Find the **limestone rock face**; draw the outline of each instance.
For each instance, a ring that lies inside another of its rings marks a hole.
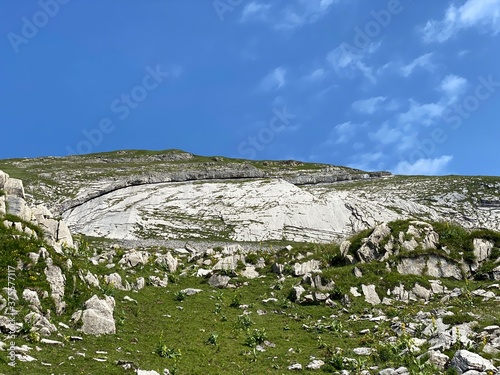
[[[258,241],[284,238],[295,241],[315,241],[328,242],[350,234],[354,230],[364,229],[378,221],[389,221],[402,217],[397,212],[386,209],[377,203],[356,197],[344,192],[333,192],[324,194],[300,187],[283,180],[274,180],[270,182],[260,181],[248,181],[244,183],[216,182],[197,184],[162,183],[158,184],[126,187],[92,199],[81,205],[65,211],[63,217],[73,230],[89,235],[113,238],[140,239],[142,235],[168,239],[179,238],[187,233],[194,237],[200,237],[202,233],[224,234],[229,239],[237,241]],[[158,212],[169,213],[162,216]],[[344,203],[350,201],[349,206]]]
[[[83,323],[82,330],[83,333],[92,335],[109,334],[115,334],[116,332],[115,321],[113,317],[115,302],[114,298],[106,295],[104,299],[100,299],[95,295],[85,302],[85,309],[82,314],[81,317]]]

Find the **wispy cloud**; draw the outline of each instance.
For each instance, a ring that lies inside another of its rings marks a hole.
[[[397,142],[400,140],[403,135],[402,129],[395,127],[390,127],[388,123],[384,123],[376,132],[370,133],[370,137],[374,140],[378,142],[383,145],[386,145]]]
[[[500,0],[467,0],[462,6],[458,7],[454,5],[449,6],[442,20],[429,20],[421,29],[423,40],[426,42],[445,42],[461,30],[475,26],[483,29],[489,29],[495,35],[500,32]]]
[[[362,124],[358,124],[350,122],[347,122],[336,125],[333,130],[330,134],[329,139],[324,143],[331,144],[335,144],[346,143],[352,139],[356,134],[358,130],[366,125],[366,123]]]
[[[439,87],[440,90],[444,93],[447,98],[447,104],[452,104],[456,102],[460,96],[464,94],[466,90],[468,85],[468,81],[464,78],[456,75],[450,74],[444,78]]]
[[[419,159],[413,163],[406,161],[399,162],[393,170],[393,173],[397,174],[410,175],[433,175],[446,174],[447,170],[446,169],[454,157],[449,155],[444,155],[437,158],[423,158]]]
[[[410,63],[401,67],[400,71],[403,76],[406,77],[410,76],[417,67],[425,69],[431,71],[433,71],[434,67],[435,67],[431,60],[433,53],[428,53],[418,57],[415,59]]]
[[[246,5],[243,9],[241,16],[241,21],[246,21],[251,19],[258,20],[262,21],[267,19],[269,15],[269,11],[271,7],[271,4],[266,4],[255,2],[251,2]]]
[[[318,68],[314,70],[309,74],[304,77],[307,81],[321,81],[327,76],[327,72],[322,68]]]
[[[371,43],[368,47],[361,50],[355,50],[351,48],[346,44],[342,44],[330,52],[327,56],[328,61],[339,76],[345,76],[349,78],[354,78],[360,73],[375,84],[376,80],[372,67],[368,65],[366,61],[369,57],[372,54],[380,47],[380,43]]]
[[[358,112],[366,114],[372,114],[378,111],[383,110],[397,110],[398,106],[394,100],[387,101],[387,98],[383,96],[379,96],[377,97],[372,97],[368,99],[355,101],[352,105],[352,108]]]
[[[444,104],[439,102],[437,103],[428,103],[422,104],[410,98],[410,105],[409,110],[405,112],[398,115],[398,119],[399,123],[403,125],[408,124],[422,124],[427,126],[431,125],[434,121],[442,116],[446,108]]]
[[[286,69],[280,66],[276,68],[270,73],[264,77],[260,84],[260,88],[266,91],[270,91],[277,90],[283,87],[286,83],[286,79],[285,77],[286,73]]]
[[[263,21],[267,23],[275,29],[293,29],[316,22],[328,13],[332,5],[341,0],[290,0],[286,6],[276,6],[271,2],[260,2],[254,1],[246,5],[243,9],[241,16],[242,22],[251,21]]]

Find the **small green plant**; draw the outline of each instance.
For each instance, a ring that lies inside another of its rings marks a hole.
[[[255,329],[252,331],[247,332],[247,336],[245,342],[246,345],[251,347],[255,347],[260,344],[265,343],[263,342],[267,340],[267,334],[265,329]]]
[[[177,349],[178,350],[170,348],[169,348],[166,342],[163,337],[163,332],[162,332],[156,348],[156,354],[161,357],[164,358],[175,359],[181,356],[181,351]]]
[[[238,308],[241,304],[241,295],[239,292],[238,294],[234,294],[232,298],[231,302],[229,306],[233,308]]]
[[[218,339],[219,335],[215,333],[212,333],[207,340],[206,343],[209,345],[217,346],[218,344]]]
[[[181,302],[185,300],[187,296],[187,294],[185,292],[181,291],[177,291],[174,295],[174,299],[177,301]]]
[[[245,315],[239,315],[237,319],[236,326],[237,329],[248,330],[251,326],[255,324],[251,319],[249,315],[243,314]]]
[[[168,280],[170,283],[175,284],[179,282],[179,275],[175,273],[168,273]]]

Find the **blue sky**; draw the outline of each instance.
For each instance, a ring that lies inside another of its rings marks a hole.
[[[293,159],[349,166],[369,170],[386,170],[403,174],[453,174],[500,175],[500,0],[413,1],[409,0],[191,0],[58,0],[22,1],[0,0],[0,123],[0,158],[52,156],[126,149],[181,149],[198,154],[258,159]]]

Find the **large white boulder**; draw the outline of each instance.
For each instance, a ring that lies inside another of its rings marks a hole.
[[[85,302],[85,309],[81,315],[82,323],[83,321],[82,330],[83,333],[92,335],[111,334],[115,334],[116,332],[115,321],[113,316],[115,305],[115,301],[113,297],[106,295],[104,299],[100,299],[95,295]]]

